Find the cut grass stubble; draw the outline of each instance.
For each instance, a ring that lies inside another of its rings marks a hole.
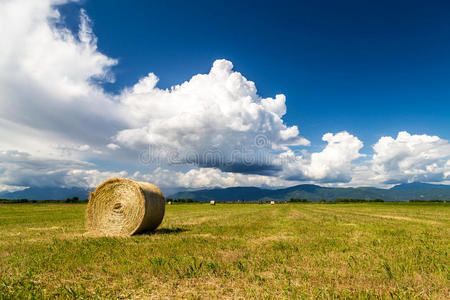
[[[8,297],[133,297],[241,297],[392,297],[449,298],[448,239],[450,226],[448,205],[442,204],[386,204],[295,204],[273,205],[244,204],[222,205],[188,204],[167,206],[164,221],[156,232],[124,238],[116,237],[90,237],[85,234],[84,223],[85,204],[32,204],[0,205],[0,295]]]

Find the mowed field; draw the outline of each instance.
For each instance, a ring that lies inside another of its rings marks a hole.
[[[0,204],[0,298],[170,298],[174,297],[197,298],[418,298],[450,299],[449,255],[450,249],[450,210],[447,204],[415,204],[377,203],[372,204],[220,204],[213,206],[206,204],[183,204],[166,206],[166,215],[160,228],[154,234],[144,234],[131,237],[95,237],[85,234],[84,221],[85,204]]]

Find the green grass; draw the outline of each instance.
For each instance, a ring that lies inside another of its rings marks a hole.
[[[85,234],[84,223],[85,204],[0,204],[0,298],[150,298],[180,297],[193,298],[392,298],[419,298],[450,299],[449,257],[450,217],[449,206],[444,204],[381,204],[281,204],[277,205],[239,204],[220,204],[213,206],[201,204],[168,205],[163,223],[157,233],[140,235],[127,238],[91,237]]]

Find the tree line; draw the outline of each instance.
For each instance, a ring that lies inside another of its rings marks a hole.
[[[65,200],[30,200],[26,198],[18,199],[0,199],[0,203],[4,204],[15,203],[85,203],[89,201],[87,199],[81,200],[80,201],[79,197],[74,196],[76,197],[68,198]]]

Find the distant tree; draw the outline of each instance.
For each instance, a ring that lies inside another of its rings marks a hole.
[[[384,202],[384,200],[380,199],[371,200],[361,199],[343,198],[339,198],[341,199],[337,199],[333,202],[338,203],[358,203],[375,202]]]
[[[177,199],[171,199],[172,203],[194,203],[199,202],[195,200],[190,198],[187,199],[181,198]]]
[[[68,198],[67,198],[65,202],[68,203],[75,203],[79,202],[79,197],[75,196],[76,197]]]
[[[306,203],[309,201],[306,199],[290,198],[291,199],[287,202],[294,203]]]
[[[28,199],[24,198],[22,199],[12,199],[14,200],[8,199],[0,199],[0,203],[28,203],[29,201]]]
[[[409,200],[410,203],[443,203],[446,201],[440,200]]]

